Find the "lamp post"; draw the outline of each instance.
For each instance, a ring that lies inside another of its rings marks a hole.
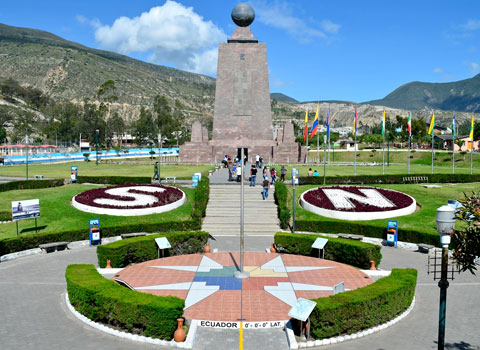
[[[99,162],[98,155],[98,143],[99,131],[100,130],[96,129],[96,164],[98,167],[98,160]]]
[[[27,134],[26,137],[26,148],[25,146],[26,150],[26,180],[28,180],[28,144],[29,138]]]
[[[438,337],[438,350],[444,350],[445,338],[446,305],[447,290],[449,283],[447,279],[448,263],[448,249],[451,239],[451,234],[454,230],[455,226],[455,210],[451,207],[446,205],[437,209],[436,221],[437,229],[440,235],[440,239],[442,247],[441,274],[441,277],[438,285],[440,289],[439,324]]]
[[[162,138],[161,134],[159,134],[157,135],[158,143],[158,153],[159,151],[158,160],[158,180],[159,184],[161,184],[160,169],[161,156]]]

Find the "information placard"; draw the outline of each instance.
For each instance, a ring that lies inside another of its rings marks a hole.
[[[90,219],[89,222],[89,240],[90,246],[96,244],[101,244],[100,227],[100,220],[98,219]]]
[[[317,238],[314,243],[313,242],[312,248],[319,249],[324,249],[324,248],[328,241],[328,239],[324,238]]]
[[[77,183],[78,169],[78,167],[76,166],[71,166],[71,170],[70,181],[72,183]]]
[[[298,185],[299,183],[299,170],[295,168],[292,168],[291,173],[292,185]]]
[[[12,201],[12,221],[16,221],[20,220],[40,217],[40,212],[39,199],[30,199],[32,200]]]
[[[296,303],[289,312],[288,316],[299,320],[305,322],[308,318],[315,307],[316,306],[316,302],[302,298],[298,298]]]
[[[199,179],[198,175],[193,175],[192,178],[192,187],[197,187],[198,185]]]
[[[170,249],[171,247],[171,245],[166,237],[159,237],[161,238],[156,238],[155,241],[159,249]]]

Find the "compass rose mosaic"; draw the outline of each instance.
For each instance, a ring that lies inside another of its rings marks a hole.
[[[238,252],[232,253],[214,253],[177,256],[154,260],[129,267],[121,271],[115,276],[116,280],[137,291],[164,296],[176,296],[185,300],[184,317],[191,319],[226,321],[235,321],[242,316],[248,321],[264,321],[289,320],[288,313],[299,297],[310,299],[332,295],[334,285],[344,281],[346,291],[362,287],[373,282],[366,274],[352,267],[332,261],[302,256],[283,254],[246,252],[244,262],[245,270],[250,272],[250,277],[246,279],[236,279],[233,273],[239,269],[240,256]]]

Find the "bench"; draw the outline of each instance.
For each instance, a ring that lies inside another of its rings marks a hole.
[[[176,176],[167,176],[169,177],[165,177],[165,182],[168,183],[169,181],[173,181],[174,185],[176,182]]]
[[[430,249],[436,248],[432,245],[426,244],[421,243],[417,245],[418,247],[418,251],[423,253],[427,253],[428,254]]]
[[[44,175],[34,175],[34,178],[35,180],[44,179]]]
[[[427,183],[429,182],[429,178],[426,176],[413,176],[409,177],[403,177],[403,183],[416,183],[414,184],[421,183]]]
[[[69,242],[54,242],[52,243],[40,244],[39,247],[41,249],[43,253],[48,253],[56,251],[61,251],[69,248],[68,247]]]
[[[364,236],[363,235],[347,234],[338,234],[338,238],[342,238],[346,239],[357,240],[359,241],[363,240]]]
[[[133,233],[121,234],[122,239],[132,238],[135,237],[145,236],[148,234],[144,232],[140,232],[142,233]]]

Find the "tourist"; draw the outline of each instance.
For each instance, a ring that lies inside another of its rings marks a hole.
[[[252,164],[250,172],[250,187],[255,187],[256,180],[257,168]]]
[[[319,177],[319,174],[317,170],[316,169],[313,173],[314,178],[315,177]]]
[[[262,168],[264,167],[264,162],[262,157],[260,157],[259,160],[259,167]]]
[[[263,185],[263,188],[262,197],[264,201],[267,197],[268,199],[268,192],[270,185],[270,184],[267,178],[265,178],[262,185]]]
[[[241,165],[238,165],[236,168],[237,183],[238,181],[239,183],[242,179],[242,169]]]
[[[256,156],[256,165],[255,163],[256,168],[260,168],[260,157],[258,153]]]
[[[268,172],[267,167],[264,167],[263,170],[263,179],[266,179],[267,177],[267,170]]]
[[[275,168],[272,168],[270,172],[271,178],[271,184],[274,185],[276,180],[276,173]]]
[[[282,165],[281,172],[281,181],[284,182],[285,180],[285,176],[287,171],[284,165]]]
[[[223,160],[222,162],[225,168],[229,167],[228,166],[228,155],[225,155]]]
[[[232,175],[233,173],[233,165],[231,161],[227,163],[228,168],[228,172],[229,178],[228,176],[228,181],[233,181]]]
[[[312,176],[313,174],[312,168],[309,168],[308,172],[308,176]]]

